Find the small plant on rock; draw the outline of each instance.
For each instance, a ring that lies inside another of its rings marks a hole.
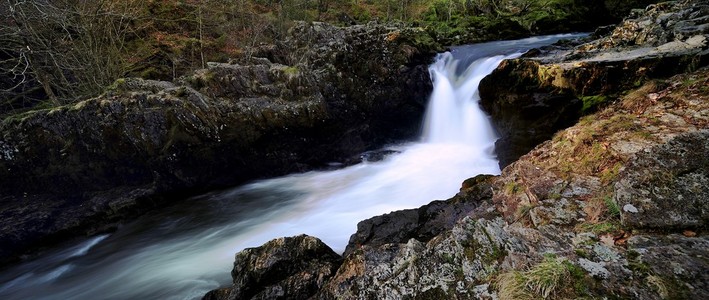
[[[500,299],[504,300],[509,299],[546,299],[551,297],[571,284],[572,278],[568,265],[572,265],[564,259],[560,259],[553,255],[545,255],[543,261],[524,272],[514,271],[507,272],[500,275],[497,280],[498,295]]]
[[[613,200],[612,193],[606,192],[589,200],[584,208],[586,215],[586,222],[577,225],[576,230],[580,232],[592,232],[598,235],[617,232],[621,230],[620,219],[621,210],[618,204]]]

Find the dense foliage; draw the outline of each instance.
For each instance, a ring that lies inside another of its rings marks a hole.
[[[18,112],[31,107],[60,105],[98,94],[119,77],[134,76],[153,79],[171,80],[197,68],[204,68],[206,61],[224,61],[249,51],[251,46],[283,39],[293,21],[322,21],[344,25],[370,22],[402,22],[424,28],[442,44],[456,44],[553,32],[590,30],[595,26],[614,22],[631,7],[641,7],[652,0],[617,0],[595,1],[573,0],[289,0],[109,0],[83,1],[61,0],[10,0],[0,4],[0,115]]]

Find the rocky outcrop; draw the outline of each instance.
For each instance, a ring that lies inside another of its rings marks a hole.
[[[323,167],[332,162],[348,162],[352,156],[399,138],[406,138],[417,134],[426,99],[431,89],[427,66],[437,46],[423,30],[371,25],[341,28],[319,23],[302,23],[293,28],[291,37],[274,45],[253,50],[231,63],[213,63],[176,83],[134,79],[120,79],[102,96],[65,106],[7,117],[0,125],[0,202],[2,209],[1,262],[26,249],[84,233],[105,230],[110,224],[197,192],[236,184],[245,180]]]
[[[306,299],[316,293],[335,272],[342,262],[342,258],[321,241],[316,238],[304,235],[275,239],[259,247],[246,249],[237,254],[232,272],[233,286],[208,293],[203,299],[208,300],[249,299]]]
[[[631,237],[628,241],[628,249],[627,256],[629,265],[635,274],[644,279],[652,290],[656,291],[657,295],[651,295],[656,298],[667,299],[677,298],[682,299],[700,299],[709,297],[709,277],[706,271],[709,266],[705,259],[709,245],[709,240],[708,236],[691,237],[675,234],[665,236],[651,235],[642,235]]]
[[[709,4],[705,1],[677,1],[652,5],[625,20],[605,37],[565,50],[555,47],[543,50],[530,57],[505,61],[481,83],[481,106],[490,114],[501,136],[496,145],[501,166],[505,166],[530,150],[536,145],[550,138],[556,131],[574,124],[580,116],[587,114],[651,79],[664,78],[709,64],[709,21],[706,17]]]

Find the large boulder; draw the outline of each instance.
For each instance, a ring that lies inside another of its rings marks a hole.
[[[234,265],[232,272],[233,286],[223,289],[218,289],[210,292],[202,299],[209,300],[257,299],[306,299],[315,294],[336,271],[342,262],[342,258],[320,240],[316,238],[304,235],[294,237],[280,238],[270,241],[259,247],[246,249],[236,254]]]
[[[362,246],[348,255],[334,277],[332,277],[313,299],[491,299],[484,296],[488,293],[487,277],[492,276],[505,254],[511,250],[520,252],[525,250],[525,246],[514,237],[503,231],[504,223],[499,218],[491,220],[464,217],[450,229],[442,232],[429,242],[422,242],[414,238],[404,242]]]
[[[629,264],[637,276],[646,278],[646,282],[650,288],[656,290],[658,295],[662,299],[704,299],[709,297],[709,275],[706,271],[709,267],[709,262],[705,259],[709,245],[709,237],[705,235],[700,237],[688,237],[676,234],[665,235],[667,236],[647,235],[635,236],[628,240],[628,256]]]

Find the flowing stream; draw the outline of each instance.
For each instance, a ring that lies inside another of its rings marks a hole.
[[[464,179],[480,174],[496,174],[500,172],[493,150],[496,136],[488,118],[479,108],[477,87],[481,79],[492,71],[502,60],[518,56],[528,49],[552,43],[562,38],[572,38],[576,35],[556,35],[513,41],[504,41],[457,47],[446,53],[440,54],[430,68],[434,84],[421,141],[387,147],[389,155],[380,161],[363,163],[338,170],[312,172],[259,181],[229,190],[215,192],[183,201],[172,207],[150,214],[122,227],[114,233],[94,237],[74,246],[58,249],[35,260],[12,267],[0,273],[0,299],[198,299],[209,290],[230,284],[230,275],[234,254],[243,248],[258,246],[276,237],[306,234],[318,237],[338,252],[342,252],[359,221],[396,210],[418,207],[437,199],[448,199],[456,193]]]

